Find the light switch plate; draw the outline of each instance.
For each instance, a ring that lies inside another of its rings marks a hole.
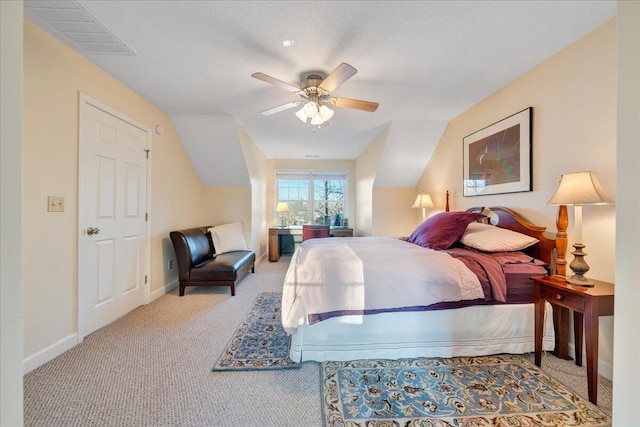
[[[48,196],[48,201],[47,203],[49,212],[64,212],[64,197],[62,196]]]

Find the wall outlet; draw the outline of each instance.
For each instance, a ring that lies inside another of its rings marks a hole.
[[[172,270],[174,267],[174,261],[173,259],[169,259],[167,265],[167,270]]]
[[[62,196],[48,196],[47,204],[48,208],[48,212],[64,212],[64,197]]]

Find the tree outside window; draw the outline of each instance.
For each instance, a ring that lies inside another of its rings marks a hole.
[[[345,180],[314,180],[314,206],[313,223],[318,224],[334,224],[337,216],[344,217],[344,204],[345,184]]]

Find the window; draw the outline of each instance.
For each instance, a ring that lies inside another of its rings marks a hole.
[[[275,203],[286,202],[288,206],[288,211],[275,216],[284,215],[284,222],[289,225],[316,224],[339,224],[341,219],[346,216],[347,172],[320,172],[298,171],[276,171],[276,189],[277,199]]]

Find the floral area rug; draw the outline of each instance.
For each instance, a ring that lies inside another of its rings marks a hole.
[[[252,307],[215,365],[212,371],[241,370],[257,370],[295,368],[299,368],[300,364],[291,361],[288,357],[290,342],[290,338],[283,329],[281,321],[281,293],[260,293],[256,299]]]
[[[612,420],[596,406],[580,397],[518,355],[501,355],[486,357],[430,358],[395,360],[365,360],[345,362],[323,362],[321,368],[323,411],[324,426],[362,427],[491,426],[609,426]]]

